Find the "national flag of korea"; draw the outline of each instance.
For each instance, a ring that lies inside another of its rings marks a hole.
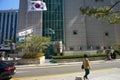
[[[45,2],[39,1],[29,1],[28,6],[28,11],[43,11],[47,10]]]

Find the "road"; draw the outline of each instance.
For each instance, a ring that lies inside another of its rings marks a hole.
[[[75,72],[82,72],[84,71],[80,68],[81,64],[81,63],[77,64],[73,64],[67,65],[62,65],[48,66],[42,66],[44,67],[39,66],[33,67],[28,67],[27,69],[27,67],[19,69],[17,69],[17,71],[14,77],[17,78],[25,77],[36,76],[41,76],[58,74],[72,73]],[[120,68],[120,60],[109,60],[111,61],[106,61],[94,62],[90,62],[91,68],[91,70],[96,70],[110,68]]]

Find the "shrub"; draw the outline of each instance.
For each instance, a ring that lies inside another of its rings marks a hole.
[[[42,53],[26,53],[21,57],[25,59],[26,57],[26,59],[31,58],[39,58],[45,54]]]
[[[79,58],[83,58],[83,55],[85,54],[81,54],[79,55],[74,55],[62,56],[54,56],[51,58],[56,59],[70,59]],[[106,54],[88,54],[88,57],[101,57],[106,56]]]
[[[15,47],[19,50],[22,50],[26,53],[32,53],[30,52],[34,53],[35,51],[35,53],[42,52],[47,48],[49,44],[48,44],[50,40],[50,37],[43,37],[31,35],[26,35],[26,39],[22,42],[17,42],[17,46]]]
[[[120,54],[120,43],[114,43],[112,46],[114,50],[118,51]]]

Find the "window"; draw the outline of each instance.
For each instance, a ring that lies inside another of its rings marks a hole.
[[[106,35],[104,36],[109,36],[109,33],[107,32],[103,33]]]
[[[101,2],[105,0],[103,0],[95,0],[95,2]]]
[[[92,50],[93,50],[93,46],[87,46],[87,49]]]
[[[82,47],[78,48],[81,50],[82,50]]]
[[[101,48],[98,46],[96,46],[97,51],[99,49]]]
[[[74,48],[72,47],[70,47],[70,51],[74,51]]]
[[[78,34],[78,31],[77,30],[73,30],[73,34],[76,35]]]
[[[63,23],[64,21],[63,16],[64,18],[63,12],[64,11],[63,8],[64,3],[63,5],[63,0],[42,0],[46,3],[47,9],[48,7],[47,11],[43,12],[43,25],[41,26],[45,26],[43,28],[43,36],[50,36],[52,41],[61,40],[62,40],[64,44],[64,24]],[[54,35],[48,34],[47,29],[50,28],[54,30],[55,34]]]

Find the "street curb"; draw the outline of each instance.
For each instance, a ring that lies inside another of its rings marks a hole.
[[[21,68],[28,67],[26,68],[31,67],[41,67],[50,66],[54,66],[65,65],[69,65],[78,64],[82,64],[82,62],[70,62],[68,63],[58,63],[50,64],[52,63],[47,63],[40,65],[41,64],[36,64],[24,65],[16,65],[16,68]],[[96,61],[89,61],[92,63],[96,63],[110,61],[115,61],[113,60],[98,60]],[[118,61],[120,61],[120,59],[115,59]]]
[[[53,74],[42,76],[30,76],[26,77],[16,78],[10,79],[13,80],[24,80],[28,79],[39,80],[34,78],[45,78],[53,76],[64,76],[74,74],[83,74],[85,72],[83,71],[81,72],[72,72],[59,74]],[[103,68],[105,69],[92,70],[90,71],[93,72],[104,71],[104,70],[108,71],[113,69],[113,70],[118,68]]]

